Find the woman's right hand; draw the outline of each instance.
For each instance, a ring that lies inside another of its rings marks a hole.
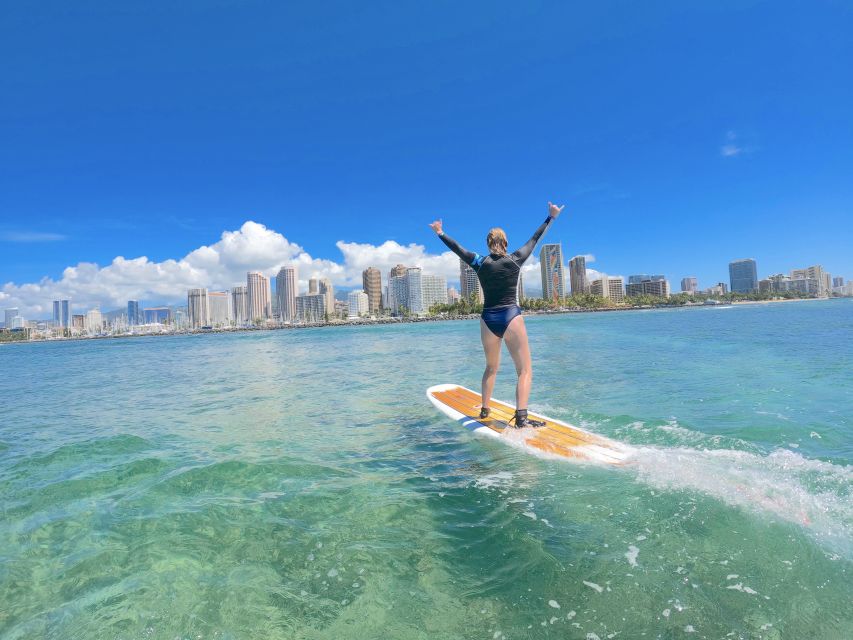
[[[559,215],[563,209],[565,205],[559,206],[553,204],[550,202],[548,203],[549,209],[549,216],[555,220]]]
[[[429,225],[437,234],[441,235],[443,231],[442,228],[442,221],[443,220],[439,219]]]

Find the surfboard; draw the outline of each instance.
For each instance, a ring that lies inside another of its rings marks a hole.
[[[481,394],[458,384],[438,384],[427,389],[427,396],[431,403],[443,413],[479,435],[494,437],[516,445],[521,444],[557,457],[614,465],[622,465],[630,458],[631,448],[624,444],[546,416],[530,412],[528,417],[544,422],[544,427],[517,429],[507,424],[514,414],[515,406],[492,398],[490,418],[480,419]]]

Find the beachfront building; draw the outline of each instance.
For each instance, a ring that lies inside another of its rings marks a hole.
[[[447,304],[448,302],[446,279],[442,276],[425,274],[421,276],[421,285],[423,301],[423,310],[428,313],[434,304]]]
[[[331,313],[335,308],[335,302],[334,289],[330,279],[326,278],[319,279],[319,293],[326,296],[325,309]]]
[[[616,302],[622,302],[625,296],[624,294],[623,277],[610,277],[605,274],[601,274],[599,278],[591,282],[589,288],[589,292],[594,295],[598,295]]]
[[[348,316],[351,318],[357,318],[365,316],[369,313],[369,295],[363,291],[351,291],[348,295]]]
[[[758,281],[756,260],[750,259],[737,260],[730,263],[729,268],[731,292],[735,293],[751,293],[758,290]]]
[[[469,300],[473,297],[477,301],[482,303],[484,299],[482,291],[476,271],[469,265],[460,259],[460,291],[462,299]]]
[[[193,329],[209,326],[209,313],[208,290],[205,288],[188,289],[187,302],[188,324]]]
[[[247,272],[247,300],[248,322],[253,323],[271,318],[271,315],[270,286],[269,279],[259,272]]]
[[[410,313],[417,315],[425,313],[423,291],[422,271],[420,267],[412,267],[407,269],[405,280],[405,284],[407,296],[407,302],[405,306]]]
[[[76,332],[82,332],[84,328],[84,324],[85,316],[82,314],[73,314],[72,319],[71,328]]]
[[[452,304],[456,303],[460,301],[460,293],[456,288],[452,287],[447,287],[447,295],[448,303]]]
[[[283,266],[276,277],[276,298],[279,311],[279,317],[282,322],[291,322],[295,320],[296,316],[296,304],[295,300],[298,292],[298,273],[295,266]]]
[[[832,279],[832,283],[833,289],[840,287],[844,287],[844,278],[842,277],[833,277]]]
[[[248,288],[244,285],[238,285],[231,288],[231,309],[234,322],[237,326],[242,326],[248,322]]]
[[[86,313],[84,320],[84,330],[91,335],[98,334],[102,332],[104,328],[104,321],[100,309],[96,308],[93,308]]]
[[[208,292],[209,324],[214,327],[223,327],[229,325],[231,317],[230,308],[230,294],[227,290],[219,292]]]
[[[144,323],[144,319],[139,300],[128,300],[127,305],[127,322],[128,326],[140,325]]]
[[[848,281],[840,286],[833,289],[834,294],[846,297],[853,297],[853,281]]]
[[[831,275],[823,269],[822,265],[817,265],[802,269],[792,270],[790,276],[791,280],[815,279],[818,284],[818,290],[817,295],[822,296],[828,296],[831,292]]]
[[[319,293],[319,280],[316,278],[310,278],[309,281],[308,295],[315,295]]]
[[[318,293],[310,294],[296,296],[295,303],[297,321],[306,323],[319,322],[325,320],[327,311],[326,306],[327,297],[323,294]]]
[[[683,293],[696,294],[698,290],[698,281],[696,277],[686,277],[681,279],[681,292]]]
[[[642,295],[649,295],[659,297],[670,297],[670,285],[663,275],[648,275],[642,274],[629,276],[629,280],[625,290],[628,297]]]
[[[15,308],[9,308],[5,309],[4,314],[4,327],[8,329],[12,327],[15,317],[16,318],[20,315],[19,310],[16,306]]]
[[[144,324],[168,324],[171,319],[171,309],[168,307],[164,307],[159,307],[145,308],[142,310],[143,320]]]
[[[70,300],[67,299],[53,300],[53,326],[59,328],[70,328],[71,322],[71,305]]]
[[[390,270],[388,280],[387,303],[392,315],[399,315],[403,309],[408,308],[408,293],[406,277],[407,269],[404,265],[398,264]]]
[[[525,299],[525,294],[523,281],[523,277],[521,271],[519,271],[519,275],[517,287],[517,301],[519,302]]]
[[[565,296],[565,279],[561,243],[552,244],[543,244],[540,253],[540,262],[542,285],[542,291],[543,299],[557,301]]]
[[[571,291],[572,295],[587,293],[589,290],[589,284],[587,278],[586,271],[585,256],[576,256],[569,261],[569,270]]]
[[[728,290],[726,283],[720,282],[715,285],[703,291],[703,294],[713,296],[721,296],[727,294]]]
[[[811,277],[792,277],[785,274],[774,274],[761,283],[767,283],[760,286],[759,290],[774,293],[778,293],[793,292],[805,295],[822,295],[823,287],[817,278]],[[795,272],[798,276],[802,276],[803,271]]]
[[[369,267],[362,272],[363,286],[363,290],[368,297],[369,315],[379,315],[382,304],[381,296],[382,292],[381,277],[381,272],[376,267]]]

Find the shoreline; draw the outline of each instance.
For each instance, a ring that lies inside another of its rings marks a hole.
[[[41,343],[50,343],[92,340],[105,340],[184,336],[212,334],[226,334],[267,331],[313,329],[343,327],[364,327],[390,325],[474,320],[479,319],[480,313],[454,316],[435,316],[404,318],[381,318],[360,320],[295,324],[282,324],[266,326],[240,327],[170,331],[151,333],[105,335],[40,338],[0,342],[0,346]],[[708,305],[700,303],[689,303],[682,305],[651,305],[626,307],[576,308],[549,310],[523,310],[522,316],[528,317],[588,313],[625,312],[652,310],[675,310],[689,308],[721,308],[744,305],[760,305],[793,302],[824,301],[844,298],[797,298],[773,300],[750,300]]]

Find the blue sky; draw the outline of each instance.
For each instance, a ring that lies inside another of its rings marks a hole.
[[[338,241],[368,245],[419,243],[435,254],[444,250],[425,225],[437,215],[461,242],[477,247],[489,226],[500,225],[520,244],[544,216],[548,199],[566,203],[566,211],[548,238],[562,241],[565,255],[595,254],[594,268],[613,274],[666,273],[675,287],[682,276],[697,275],[703,288],[726,278],[728,260],[755,256],[761,276],[819,262],[836,275],[853,276],[853,81],[853,6],[845,2],[715,2],[486,3],[420,2],[335,3],[203,2],[163,3],[5,3],[0,12],[0,68],[4,86],[0,115],[0,285],[60,280],[65,267],[87,261],[108,266],[115,257],[177,260],[251,220],[299,245],[314,259],[342,263]]]

